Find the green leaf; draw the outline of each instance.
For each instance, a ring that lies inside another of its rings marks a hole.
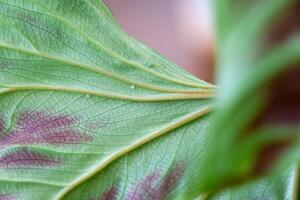
[[[198,79],[184,71],[154,51],[137,42],[122,31],[102,1],[92,0],[0,0],[0,190],[0,199],[21,199],[36,200],[59,199],[81,200],[102,199],[152,199],[183,198],[192,191],[199,194],[197,182],[201,177],[199,162],[204,162],[209,136],[211,119],[207,116],[212,110],[212,99],[214,95],[214,86]]]
[[[217,1],[219,35],[219,79],[222,86],[217,104],[212,100],[215,96],[216,87],[194,77],[163,57],[158,53],[136,41],[122,31],[103,2],[95,0],[0,0],[0,199],[66,199],[75,200],[158,199],[189,199],[208,194],[215,195],[215,192],[236,182],[250,181],[258,175],[255,170],[265,161],[260,157],[270,144],[286,147],[284,142],[299,144],[299,127],[253,127],[252,123],[269,103],[266,99],[269,84],[293,63],[299,62],[300,40],[298,36],[287,41],[279,47],[266,51],[261,44],[261,38],[274,16],[292,1],[276,0],[271,4],[258,0],[245,3],[243,11],[238,11],[231,0]],[[271,199],[296,199],[298,176],[294,168],[282,173],[299,156],[297,147],[294,152],[287,155],[283,162],[278,163],[282,168],[274,170],[272,176],[235,188],[212,197],[219,199],[241,199],[264,198],[265,190]],[[213,118],[210,114],[216,106],[217,111]],[[281,176],[273,176],[280,171]]]
[[[208,159],[205,171],[207,175],[206,181],[201,180],[206,187],[214,192],[233,183],[240,183],[261,176],[270,171],[274,174],[273,168],[278,165],[284,166],[285,169],[299,160],[299,156],[295,159],[291,159],[289,150],[295,147],[299,147],[299,110],[292,106],[298,107],[299,89],[292,90],[293,82],[299,78],[289,78],[291,74],[299,74],[300,52],[300,39],[299,34],[290,33],[286,30],[287,34],[285,40],[266,48],[264,38],[271,34],[273,22],[288,6],[298,5],[297,1],[290,1],[276,0],[271,3],[264,1],[243,1],[221,0],[216,2],[219,47],[218,58],[219,63],[218,79],[223,88],[220,92],[213,126],[214,130],[208,152]],[[274,182],[274,188],[280,191],[286,190],[281,185]],[[260,184],[253,183],[251,187],[260,189]],[[265,170],[260,170],[261,164],[268,164]],[[276,173],[282,173],[282,167],[279,171],[277,166]],[[282,148],[286,154],[280,157]],[[283,116],[297,116],[288,118]],[[275,160],[268,160],[273,156]],[[282,199],[278,195],[275,199]]]
[[[297,200],[298,182],[298,169],[295,167],[290,167],[286,172],[275,176],[268,177],[249,183],[230,189],[224,191],[219,194],[207,199],[211,200],[226,200],[249,199],[261,199],[284,200]]]

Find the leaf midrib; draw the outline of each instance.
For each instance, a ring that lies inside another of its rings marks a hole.
[[[93,90],[82,89],[70,87],[60,86],[38,85],[14,85],[12,86],[0,85],[3,89],[0,89],[0,95],[1,95],[14,92],[25,91],[35,90],[40,91],[60,91],[76,93],[89,95],[105,97],[117,99],[134,101],[143,102],[156,102],[163,101],[180,100],[203,99],[210,99],[215,97],[215,93],[209,93],[189,94],[176,94],[148,95],[144,95],[134,96],[126,95],[115,93],[111,93],[101,92]]]
[[[207,91],[212,91],[212,89],[200,89],[199,87],[199,91],[191,90],[186,90],[172,89],[158,86],[137,81],[132,80],[118,75],[94,66],[82,63],[75,62],[58,56],[51,55],[45,52],[38,51],[34,51],[27,49],[21,48],[6,44],[0,43],[0,48],[4,48],[36,56],[48,59],[49,60],[55,61],[70,65],[77,67],[82,68],[89,71],[100,74],[105,75],[116,80],[120,81],[143,88],[161,92],[171,93],[175,93],[192,94],[201,93]]]

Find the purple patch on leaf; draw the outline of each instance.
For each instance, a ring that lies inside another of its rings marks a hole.
[[[117,187],[113,186],[107,189],[107,190],[103,192],[99,198],[93,198],[90,200],[117,200],[117,198],[118,192],[119,192]]]
[[[163,181],[159,188],[156,189],[159,189],[155,191],[158,198],[153,198],[156,199],[165,199],[166,195],[172,191],[176,186],[179,182],[183,175],[186,167],[186,164],[182,162],[176,164],[175,168],[170,171],[170,172]]]
[[[16,128],[12,131],[0,139],[0,145],[25,144],[52,144],[56,145],[67,144],[77,144],[86,142],[91,141],[92,137],[78,131],[75,127],[78,123],[78,118],[68,115],[56,114],[52,114],[45,111],[33,111],[31,112],[27,111],[23,111],[17,119]]]
[[[167,197],[175,187],[176,187],[183,175],[185,170],[185,164],[184,162],[180,162],[176,164],[174,168],[169,171],[165,176],[161,174],[162,173],[156,171],[147,176],[127,195],[126,200],[163,200],[167,198]]]
[[[157,184],[157,183],[160,179],[162,175],[158,172],[154,172],[144,178],[127,196],[126,200],[141,200],[148,199],[145,197],[149,195],[149,194]]]
[[[102,194],[100,198],[97,199],[99,200],[115,200],[117,199],[118,189],[118,188],[114,186],[110,188]]]
[[[3,119],[0,117],[0,134],[4,131],[5,127],[5,123]]]
[[[15,199],[12,195],[8,194],[0,194],[0,200],[15,200]]]
[[[23,149],[15,152],[9,153],[5,155],[0,157],[0,168],[19,168],[31,166],[53,167],[57,166],[61,164],[61,161],[40,153],[34,152],[27,149]]]

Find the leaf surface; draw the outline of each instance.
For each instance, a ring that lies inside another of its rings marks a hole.
[[[212,111],[212,103],[211,99],[214,95],[214,86],[198,79],[184,71],[154,51],[137,42],[122,31],[116,23],[107,7],[101,1],[91,0],[0,0],[0,190],[0,199],[26,199],[30,200],[51,199],[109,200],[122,199],[157,199],[180,198],[184,196],[197,186],[196,182],[201,176],[198,170],[198,163],[205,158],[205,148],[209,139],[210,118],[206,115]]]

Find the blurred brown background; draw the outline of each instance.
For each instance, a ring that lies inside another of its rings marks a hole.
[[[108,5],[119,22],[126,32],[138,40],[160,52],[174,62],[193,74],[207,81],[212,81],[213,73],[213,59],[214,33],[212,7],[210,0],[104,0]]]

